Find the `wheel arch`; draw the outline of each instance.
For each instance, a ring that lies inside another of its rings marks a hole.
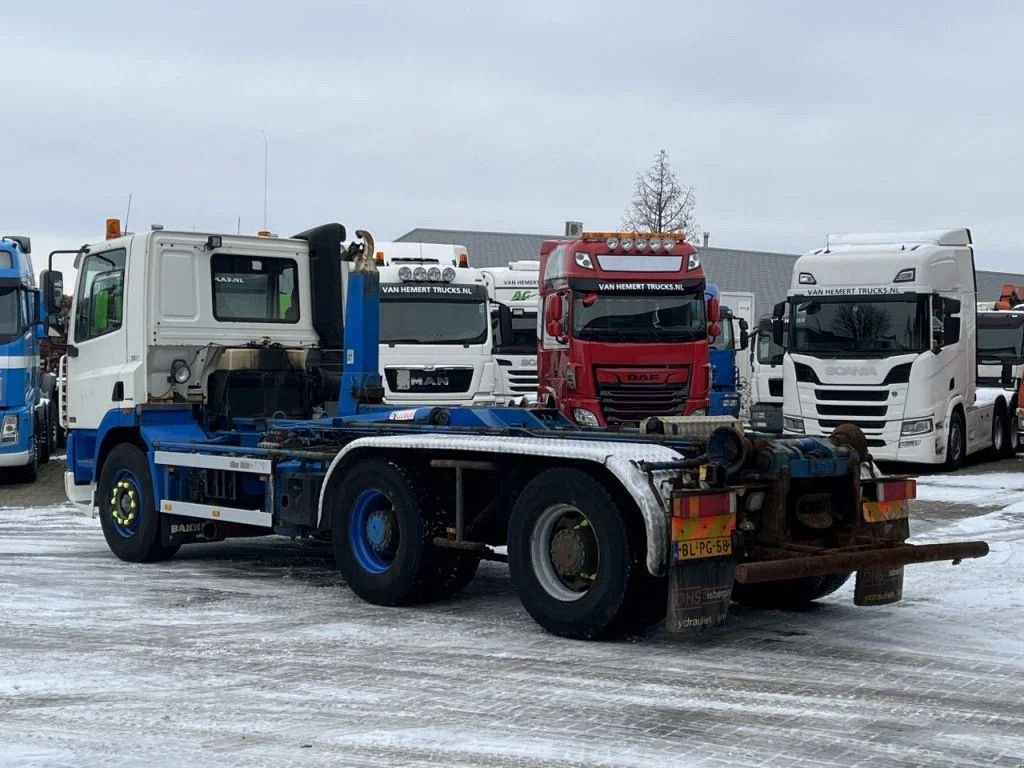
[[[365,457],[399,457],[423,464],[430,458],[453,452],[474,452],[475,458],[496,460],[503,472],[512,468],[532,468],[535,475],[553,466],[550,459],[558,459],[558,466],[581,468],[602,482],[612,495],[620,509],[625,509],[632,523],[639,521],[643,528],[644,554],[649,572],[655,576],[664,575],[667,566],[669,515],[665,501],[655,491],[648,479],[622,449],[635,444],[618,444],[615,451],[605,444],[568,441],[555,443],[541,438],[505,438],[505,450],[498,449],[494,437],[490,441],[474,436],[450,436],[434,434],[415,437],[362,438],[349,444],[336,456],[327,470],[318,500],[317,528],[325,528],[325,503],[344,480],[345,470]],[[678,454],[664,446],[644,446],[639,449],[657,453],[656,459],[678,458]]]

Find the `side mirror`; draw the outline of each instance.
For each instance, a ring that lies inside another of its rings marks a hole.
[[[719,298],[712,296],[707,301],[707,313],[709,322],[713,324],[717,323],[721,315]]]
[[[720,325],[716,322],[711,322],[708,327],[708,334],[709,338],[716,338],[721,335],[721,329]]]
[[[512,324],[512,317],[510,307],[505,304],[498,304],[498,311],[500,343],[504,345],[511,343],[514,334]]]
[[[784,347],[784,326],[782,317],[778,316],[774,316],[771,321],[772,339],[774,344],[780,347]]]
[[[43,301],[42,306],[48,315],[55,315],[60,313],[63,296],[63,276],[61,272],[52,270],[44,270],[41,274],[42,293]]]
[[[545,327],[549,335],[556,338],[561,338],[565,336],[563,324],[564,303],[561,294],[552,294],[547,297],[545,307]]]
[[[749,344],[749,331],[742,326],[741,327],[739,338],[739,350],[744,350],[748,348]]]

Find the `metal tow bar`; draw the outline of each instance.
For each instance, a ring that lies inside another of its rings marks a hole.
[[[852,552],[837,552],[829,554],[812,556],[801,556],[758,562],[739,563],[735,567],[735,580],[740,583],[750,584],[885,568],[912,564],[950,560],[955,564],[964,559],[985,557],[989,551],[988,543],[980,541],[918,545],[904,544],[872,550]]]

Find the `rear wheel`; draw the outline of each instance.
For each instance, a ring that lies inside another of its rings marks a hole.
[[[101,469],[97,492],[100,522],[108,546],[118,558],[131,562],[153,562],[168,559],[177,552],[179,545],[161,546],[160,521],[153,493],[152,479],[147,458],[142,450],[131,444],[120,444],[112,449]]]
[[[1012,408],[1010,412],[1004,411],[1004,429],[1002,445],[996,448],[995,439],[993,439],[993,447],[997,458],[1010,458],[1015,455],[1017,448],[1017,442],[1018,422],[1016,412],[1016,408]],[[995,424],[993,428],[995,431]]]
[[[657,608],[652,603],[665,592],[646,575],[641,535],[621,513],[608,489],[594,477],[577,469],[560,468],[545,471],[529,482],[514,504],[509,527],[508,549],[510,574],[525,610],[547,631],[570,638],[587,639],[611,636],[638,629],[664,616],[664,602]]]
[[[411,470],[389,460],[366,459],[345,471],[345,481],[331,497],[332,539],[336,561],[348,585],[362,599],[378,605],[408,605],[448,597],[464,587],[475,574],[479,560],[464,553],[442,550],[431,543],[439,524],[428,517],[429,506],[423,502],[428,491]]]
[[[752,584],[734,583],[732,599],[739,604],[751,607],[787,609],[798,608],[834,592],[847,582],[852,573],[844,573],[817,577],[810,577],[781,581]]]
[[[39,459],[39,464],[46,464],[50,459],[52,450],[51,437],[49,407],[42,411],[40,419],[36,424],[36,442]]]

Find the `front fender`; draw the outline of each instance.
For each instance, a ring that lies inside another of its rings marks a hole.
[[[670,472],[654,472],[652,478],[638,466],[640,461],[665,462],[683,458],[682,454],[668,447],[654,444],[567,440],[547,438],[438,434],[368,437],[354,440],[335,456],[327,471],[318,502],[317,523],[322,527],[326,492],[336,470],[353,451],[364,449],[378,450],[382,449],[418,451],[466,451],[497,456],[541,456],[570,461],[587,461],[604,467],[615,477],[637,505],[643,516],[646,533],[648,569],[653,576],[665,575],[667,567],[670,520],[670,502],[667,490],[661,490],[661,483],[669,478]]]

